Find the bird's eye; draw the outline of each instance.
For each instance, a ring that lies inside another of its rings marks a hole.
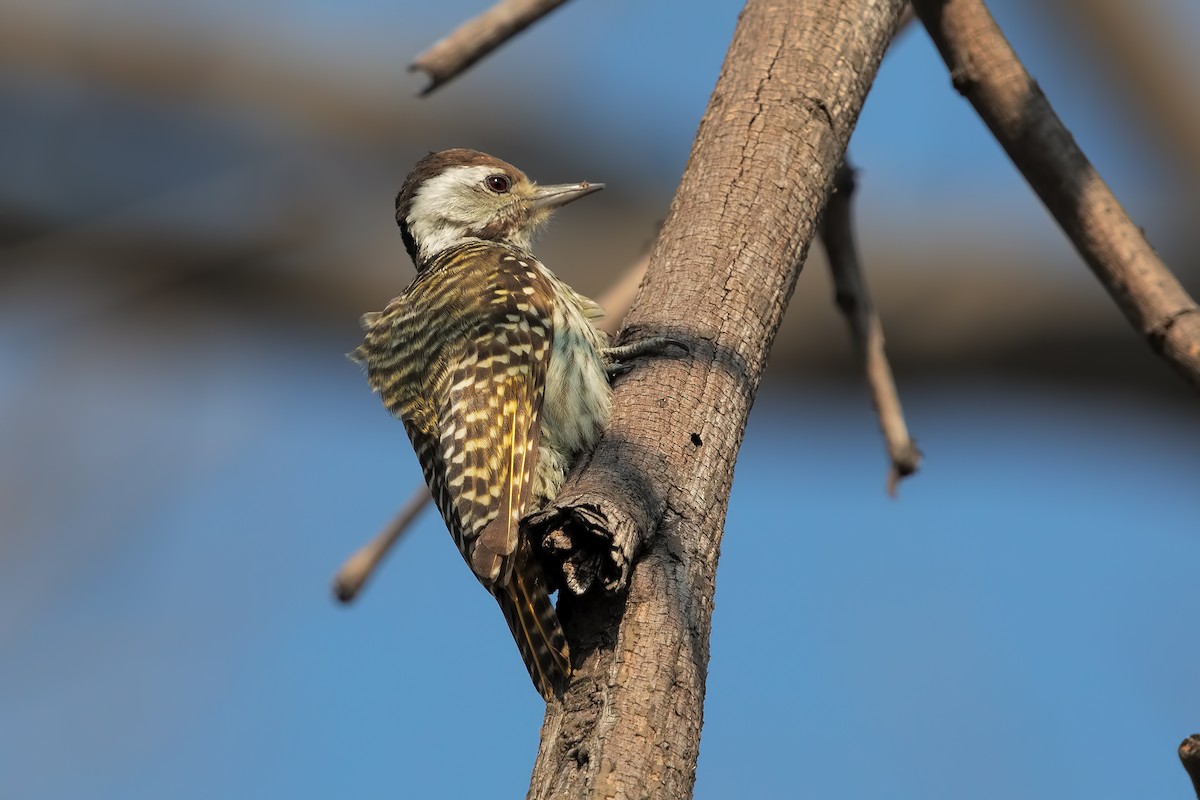
[[[487,177],[485,181],[486,186],[491,190],[499,194],[507,193],[511,188],[511,181],[506,175],[500,174],[496,174]]]

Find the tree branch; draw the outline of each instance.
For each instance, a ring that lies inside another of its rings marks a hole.
[[[342,603],[352,602],[389,552],[432,499],[427,487],[422,482],[405,504],[373,539],[359,549],[344,563],[335,576],[332,589],[335,597]]]
[[[419,55],[409,67],[410,71],[423,70],[432,80],[420,93],[424,97],[460,74],[489,53],[526,28],[566,2],[566,0],[501,0],[488,10],[462,24],[450,34]]]
[[[685,343],[689,354],[648,359],[617,383],[613,417],[596,451],[572,474],[553,506],[531,520],[531,533],[570,540],[604,557],[606,593],[594,591],[580,598],[562,592],[558,608],[572,645],[576,674],[563,699],[548,704],[530,798],[634,797],[685,798],[692,794],[699,741],[716,564],[736,455],[769,350],[859,112],[903,6],[902,0],[750,0],[743,13],[637,301],[625,322],[623,341],[661,334]]]
[[[1134,327],[1146,338],[1154,351],[1165,357],[1196,389],[1200,391],[1200,310],[1150,246],[1087,159],[1017,57],[981,0],[913,0],[914,7],[949,68],[954,86],[974,107]]]
[[[916,472],[922,455],[909,435],[891,369],[885,351],[882,325],[869,293],[854,237],[852,213],[856,176],[848,161],[844,159],[835,176],[833,192],[826,206],[820,229],[820,238],[825,247],[835,286],[835,299],[850,328],[855,345],[863,364],[868,385],[884,437],[890,461],[887,485],[888,495],[895,496],[899,480]]]
[[[1200,734],[1192,734],[1179,745],[1178,754],[1180,759],[1191,780],[1198,799],[1200,800]]]

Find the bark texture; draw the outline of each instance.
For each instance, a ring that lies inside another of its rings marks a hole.
[[[1135,225],[1069,133],[1034,80],[1028,74],[981,0],[913,0],[913,7],[945,60],[955,87],[971,103],[1131,323],[1146,338],[1153,350],[1165,358],[1195,389],[1200,390],[1200,309],[1148,243],[1142,230]]]
[[[573,474],[553,507],[534,521],[551,544],[589,547],[601,568],[595,588],[580,598],[564,592],[558,607],[574,653],[576,674],[563,699],[548,704],[530,798],[688,798],[693,790],[703,709],[716,566],[736,454],[768,353],[861,107],[904,5],[902,0],[749,1],[742,16],[642,287],[623,331],[622,342],[658,335],[672,337],[689,349],[643,360],[617,383],[614,418],[594,455]]]

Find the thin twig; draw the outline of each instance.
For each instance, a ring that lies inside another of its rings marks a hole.
[[[1043,93],[1024,68],[981,0],[913,0],[913,7],[948,65],[954,85],[971,103],[1134,327],[1147,339],[1153,350],[1168,360],[1196,390],[1200,390],[1200,310],[1134,224],[1059,119]]]
[[[482,58],[536,21],[563,4],[567,0],[501,0],[488,10],[462,24],[451,33],[420,54],[410,66],[409,71],[423,70],[432,80],[420,93],[425,96],[460,74]]]
[[[1180,759],[1191,780],[1198,799],[1200,800],[1200,734],[1192,734],[1179,745],[1178,754]]]
[[[431,495],[423,483],[408,501],[385,527],[369,542],[348,559],[335,576],[333,583],[333,591],[336,598],[343,603],[352,602],[388,552],[431,500]]]
[[[333,591],[336,598],[345,604],[353,601],[389,551],[413,523],[432,498],[425,485],[421,483],[405,505],[374,538],[349,558],[338,571],[333,582]],[[611,334],[615,333],[631,305],[647,268],[649,257],[648,253],[627,269],[614,285],[598,301],[609,313],[596,326]]]
[[[891,369],[885,353],[882,325],[871,299],[859,257],[853,230],[852,209],[856,181],[854,169],[844,160],[834,177],[834,190],[827,203],[820,229],[820,238],[826,250],[835,288],[836,303],[846,319],[865,370],[866,378],[884,437],[890,461],[887,485],[888,495],[895,496],[899,480],[917,471],[922,454],[909,435]]]

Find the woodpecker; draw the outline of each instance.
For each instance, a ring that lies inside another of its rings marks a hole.
[[[520,520],[555,497],[570,467],[593,447],[611,414],[610,373],[621,369],[615,363],[645,351],[641,346],[607,349],[607,336],[592,323],[604,314],[599,305],[562,282],[531,253],[531,239],[555,209],[605,186],[590,182],[538,186],[512,164],[472,149],[453,149],[429,154],[413,167],[396,199],[396,220],[417,272],[414,282],[380,312],[363,316],[365,339],[352,356],[366,367],[369,383],[389,411],[403,422],[431,492],[458,549],[478,580],[497,599],[537,690],[548,700],[564,688],[571,672],[569,648],[554,608],[534,544],[521,529]]]

